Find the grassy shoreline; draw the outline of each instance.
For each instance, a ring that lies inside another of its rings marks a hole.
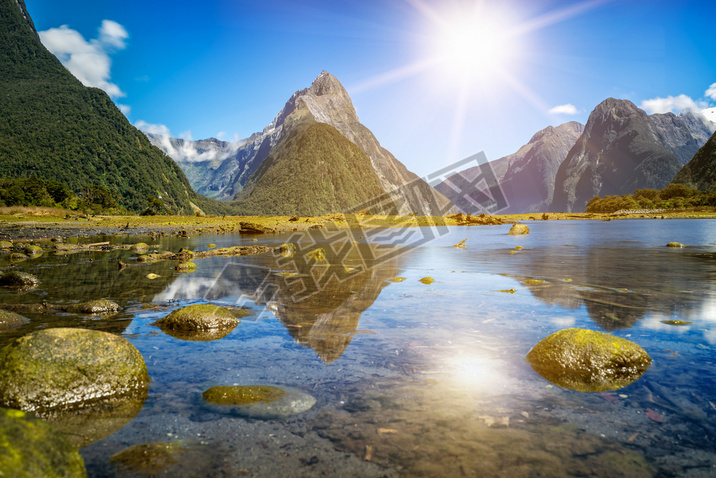
[[[192,235],[238,233],[241,228],[241,222],[250,222],[280,232],[301,231],[313,226],[332,223],[340,228],[355,227],[410,227],[438,225],[483,225],[506,224],[527,221],[562,220],[675,219],[716,219],[716,210],[681,210],[653,213],[540,213],[468,217],[455,215],[445,217],[425,216],[344,216],[340,214],[294,218],[287,216],[92,216],[72,215],[61,209],[21,207],[0,208],[0,240],[30,240],[41,241],[59,237],[69,237],[93,235],[137,235],[183,233]]]

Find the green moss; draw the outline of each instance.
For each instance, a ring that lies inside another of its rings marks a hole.
[[[431,277],[424,277],[419,280],[419,281],[424,284],[429,285],[433,283],[434,281],[435,280]]]
[[[684,246],[684,245],[678,242],[670,242],[666,244],[666,247],[677,248],[683,248]]]
[[[326,260],[326,256],[325,251],[323,248],[318,248],[311,251],[306,254],[306,257],[313,260],[318,263],[327,261]]]
[[[213,248],[217,247],[216,244],[211,243],[207,245],[208,250],[209,249],[213,249]]]
[[[535,371],[551,382],[564,388],[588,392],[595,392],[619,389],[637,380],[651,364],[651,359],[644,349],[631,341],[600,332],[575,328],[559,331],[543,339],[528,353],[527,358]]]
[[[28,256],[24,254],[16,252],[15,252],[10,255],[10,261],[13,262],[20,262],[24,261],[28,259]]]
[[[8,241],[0,241],[0,249],[12,249],[13,247],[13,243]]]
[[[44,422],[27,417],[24,412],[17,410],[0,409],[0,476],[17,477],[70,478],[87,476],[82,458],[77,450],[61,435]]]
[[[94,399],[125,394],[145,389],[149,378],[146,366],[140,352],[124,338],[105,332],[73,328],[53,328],[34,332],[14,340],[0,350],[0,383],[4,384],[0,389],[0,405],[30,411],[75,406]]]
[[[202,397],[208,402],[221,405],[230,405],[242,407],[249,406],[261,403],[268,403],[273,402],[282,398],[286,395],[285,391],[277,387],[262,385],[250,385],[246,386],[216,386],[209,389],[202,393]]]

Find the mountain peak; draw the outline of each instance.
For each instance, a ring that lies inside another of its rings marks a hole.
[[[324,70],[323,70],[313,82],[310,87],[305,91],[316,96],[322,96],[334,93],[342,93],[347,95],[347,93],[343,86],[336,77]]]
[[[647,117],[647,113],[640,109],[632,102],[628,100],[617,99],[609,97],[598,105],[589,116],[588,123],[594,120],[597,121],[601,121],[627,118],[636,115]]]

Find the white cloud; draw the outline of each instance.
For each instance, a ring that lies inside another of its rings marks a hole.
[[[559,105],[552,108],[547,113],[557,115],[559,114],[566,115],[574,115],[578,114],[578,110],[574,105],[570,104],[562,104],[564,105]]]
[[[682,94],[675,97],[671,96],[664,98],[659,97],[642,101],[640,108],[651,114],[672,112],[677,113],[686,110],[699,111],[707,105],[698,103],[688,96]]]
[[[714,83],[710,85],[710,86],[705,92],[705,96],[712,99],[716,101],[716,83]]]
[[[116,105],[119,109],[125,116],[129,116],[129,115],[131,111],[131,107],[127,105],[120,104],[116,104]]]
[[[54,54],[71,73],[86,86],[102,88],[112,99],[126,96],[116,84],[111,81],[111,64],[110,53],[126,48],[125,40],[129,37],[127,31],[119,24],[110,20],[103,20],[99,30],[98,38],[88,41],[78,32],[70,28],[66,25],[39,32],[40,38],[47,49]]]
[[[203,161],[222,160],[234,155],[239,148],[246,141],[239,141],[237,136],[234,137],[235,141],[230,143],[227,147],[222,148],[212,145],[199,148],[193,140],[191,131],[185,131],[178,136],[185,141],[180,142],[172,138],[170,130],[166,125],[160,124],[151,124],[139,119],[135,124],[137,128],[147,133],[155,135],[152,141],[176,161],[183,161],[192,162]]]

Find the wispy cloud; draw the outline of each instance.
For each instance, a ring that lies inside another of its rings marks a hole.
[[[172,136],[170,129],[166,125],[148,123],[142,120],[135,122],[136,127],[146,133],[153,135],[151,139],[153,143],[162,149],[168,155],[178,162],[195,162],[204,161],[223,160],[235,154],[240,147],[246,141],[240,141],[236,135],[233,141],[224,146],[221,146],[213,142],[202,142],[199,144],[193,140],[191,131],[186,131],[179,134],[180,141]]]
[[[111,54],[126,47],[126,41],[129,35],[124,27],[118,23],[111,20],[103,20],[98,32],[98,37],[88,41],[77,31],[72,29],[67,25],[63,25],[58,28],[52,28],[39,33],[42,42],[49,51],[53,53],[72,74],[86,86],[97,87],[102,89],[115,99],[126,95],[116,84],[111,81]]]
[[[559,105],[552,108],[548,111],[549,114],[558,115],[574,115],[578,114],[578,110],[574,105],[570,104],[562,104],[564,105]]]
[[[706,97],[711,98],[711,99],[716,101],[716,83],[714,83],[710,85],[710,86],[706,91],[705,93]]]

